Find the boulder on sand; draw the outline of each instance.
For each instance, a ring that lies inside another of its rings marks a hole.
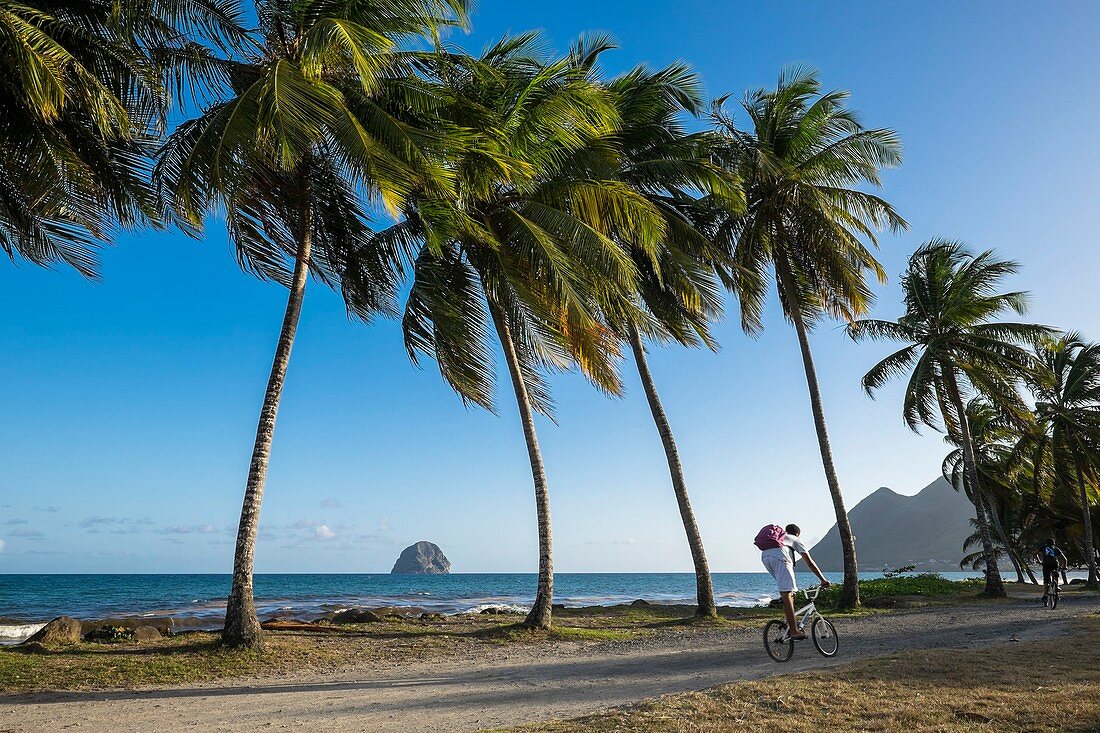
[[[44,646],[80,643],[81,639],[81,623],[77,619],[67,616],[61,616],[52,620],[41,629],[26,640],[21,644],[40,644]]]
[[[158,641],[163,638],[159,629],[154,626],[148,625],[138,627],[134,631],[134,640],[138,642],[145,643]]]
[[[449,574],[451,564],[439,547],[433,543],[426,541],[420,541],[406,548],[402,552],[392,569],[390,574]]]

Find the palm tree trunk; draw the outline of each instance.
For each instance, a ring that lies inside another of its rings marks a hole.
[[[997,554],[993,545],[988,518],[985,511],[985,504],[977,471],[974,450],[964,405],[954,372],[950,365],[943,363],[942,368],[944,382],[957,415],[959,435],[963,451],[964,467],[972,492],[980,538],[982,542],[986,565],[986,582],[985,595],[992,597],[1005,597],[1006,595],[997,562]]]
[[[794,325],[800,346],[823,467],[831,497],[842,547],[844,571],[843,585],[837,605],[844,610],[860,606],[857,562],[855,542],[833,460],[816,372],[806,330],[792,275],[780,261],[775,267],[787,299],[787,311]]]
[[[629,340],[651,412],[663,445],[680,514],[687,537],[695,569],[697,589],[697,617],[715,617],[717,613],[712,580],[700,533],[687,491],[686,483],[676,443],[647,362],[644,345],[636,328],[631,324],[629,331]]]
[[[1086,486],[1082,469],[1080,457],[1074,449],[1074,460],[1079,493],[1079,499],[1082,505],[1084,537],[1084,548],[1088,571],[1087,588],[1096,589],[1098,582],[1096,555],[1091,518]]]
[[[539,565],[536,597],[524,624],[530,628],[550,629],[552,621],[553,581],[553,560],[551,520],[547,478],[535,427],[532,404],[520,366],[510,329],[505,315],[490,303],[489,310],[504,352],[518,407],[530,461],[535,493],[539,549]]]
[[[1026,583],[1019,560],[1013,546],[1010,542],[1002,523],[996,506],[992,500],[986,497],[988,512],[993,524],[995,530],[1016,573],[1018,583],[1022,584]]]
[[[233,647],[263,648],[261,631],[254,604],[253,581],[254,554],[261,506],[279,404],[303,302],[308,275],[312,240],[312,210],[307,198],[303,213],[303,226],[285,313],[259,419],[236,541],[231,591],[228,599],[222,644]]]

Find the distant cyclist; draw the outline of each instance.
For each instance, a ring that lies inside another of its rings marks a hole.
[[[1045,546],[1036,553],[1035,557],[1042,563],[1044,581],[1044,590],[1043,601],[1047,600],[1047,589],[1059,583],[1059,572],[1067,567],[1067,559],[1061,549],[1057,546],[1054,538],[1049,538]]]

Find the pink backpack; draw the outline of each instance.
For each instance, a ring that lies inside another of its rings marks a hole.
[[[787,534],[784,528],[775,524],[763,527],[756,536],[754,543],[761,551],[776,548],[783,548]]]

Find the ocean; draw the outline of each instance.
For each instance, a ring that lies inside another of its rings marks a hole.
[[[63,614],[86,620],[128,617],[172,618],[180,628],[220,628],[230,584],[229,574],[132,574],[126,575],[0,574],[0,642],[23,640],[47,620]],[[445,614],[476,613],[491,607],[524,610],[532,603],[536,584],[535,574],[459,574],[443,575],[337,574],[257,574],[254,581],[257,610],[261,619],[273,616],[308,619],[350,607],[401,607]],[[695,587],[693,573],[559,573],[555,575],[555,602],[568,606],[613,605],[640,599],[663,604],[694,603]],[[716,600],[721,606],[752,607],[776,597],[774,582],[767,573],[714,573]],[[805,587],[817,580],[810,573],[799,573],[798,582]],[[840,582],[840,573],[826,574],[832,582]],[[952,573],[962,578],[970,574]]]

